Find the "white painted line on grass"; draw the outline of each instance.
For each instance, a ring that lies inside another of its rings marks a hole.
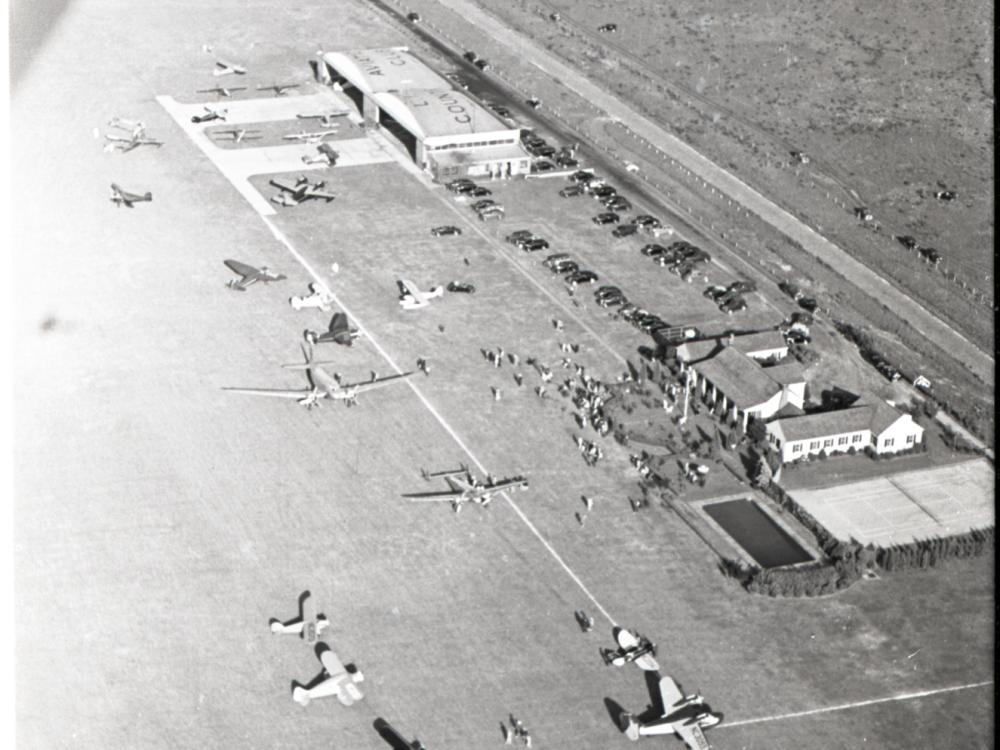
[[[383,348],[355,314],[339,299],[325,279],[321,277],[295,248],[285,234],[266,216],[261,215],[261,218],[276,239],[284,245],[292,255],[314,280],[329,289],[334,302],[353,320],[362,335],[368,339],[381,357],[400,375],[403,371],[388,353]],[[596,598],[521,509],[506,492],[499,493],[521,520],[536,537],[555,560],[612,626],[616,626],[617,622]],[[446,431],[482,474],[490,474],[460,437],[411,380],[407,379],[406,383],[442,427]]]
[[[717,728],[735,727],[760,723],[784,720],[869,706],[883,703],[916,699],[946,693],[994,685],[993,680],[979,682],[902,694],[883,698],[873,699],[809,710],[723,723]]]

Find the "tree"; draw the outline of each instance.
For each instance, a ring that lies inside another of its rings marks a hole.
[[[751,417],[748,422],[746,433],[749,439],[755,443],[762,443],[766,441],[767,437],[767,431],[764,422],[757,418]]]

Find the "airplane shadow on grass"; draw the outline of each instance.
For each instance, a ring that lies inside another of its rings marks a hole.
[[[643,675],[650,698],[651,703],[647,705],[643,712],[638,714],[633,714],[638,723],[644,723],[658,719],[662,716],[663,710],[659,704],[660,700],[659,682],[661,677],[659,671],[644,671]],[[619,730],[623,732],[628,723],[626,717],[630,712],[612,699],[605,697],[604,703],[609,716]]]
[[[305,602],[311,595],[310,590],[306,590],[300,594],[298,601],[298,615],[286,621],[282,621],[277,618],[271,618],[269,621],[269,626],[272,627],[276,624],[286,627],[297,624],[303,620],[305,616]]]
[[[378,717],[373,723],[374,729],[392,750],[412,750],[420,745],[406,741],[399,732],[385,719]]]

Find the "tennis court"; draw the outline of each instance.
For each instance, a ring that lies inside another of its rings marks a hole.
[[[984,458],[956,464],[907,472],[826,488],[792,492],[794,499],[840,540],[854,539],[864,544],[871,542],[880,546],[904,543],[923,538],[951,535],[995,524],[995,514],[993,502],[995,482],[993,466]]]

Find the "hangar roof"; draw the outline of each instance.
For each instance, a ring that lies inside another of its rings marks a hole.
[[[378,92],[399,91],[410,89],[447,89],[450,85],[447,80],[409,52],[405,47],[351,50],[326,53],[323,57],[324,61],[366,94],[371,95]]]
[[[514,134],[515,129],[501,121],[487,110],[462,93],[448,88],[434,88],[419,90],[403,90],[392,92],[376,93],[373,97],[379,106],[420,140],[428,138],[503,132]]]

